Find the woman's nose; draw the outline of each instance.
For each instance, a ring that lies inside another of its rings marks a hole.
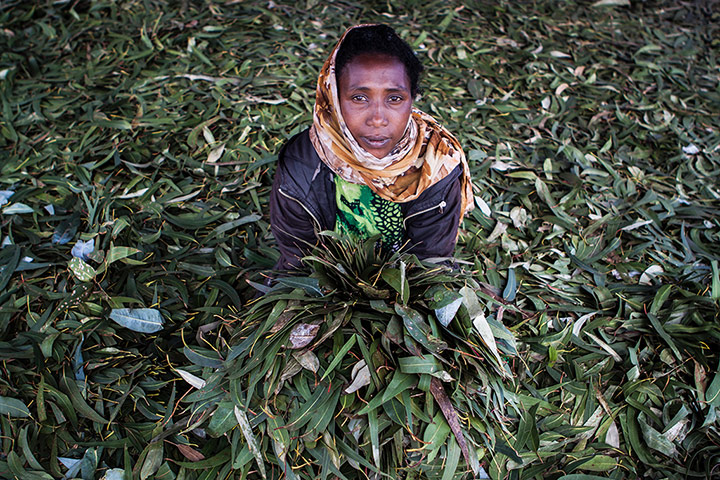
[[[387,116],[385,110],[382,105],[378,103],[379,104],[372,105],[368,117],[367,122],[369,126],[377,127],[386,126],[387,124]]]

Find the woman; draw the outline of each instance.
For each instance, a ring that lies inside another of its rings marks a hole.
[[[280,153],[270,201],[271,226],[281,253],[276,269],[296,268],[309,247],[317,243],[317,231],[333,230],[363,239],[380,233],[383,245],[395,249],[405,247],[420,258],[451,256],[455,246],[459,224],[464,214],[472,208],[472,189],[466,160],[458,141],[430,116],[412,108],[422,67],[409,46],[387,25],[360,25],[347,30],[323,66],[318,80],[313,125],[287,142]]]

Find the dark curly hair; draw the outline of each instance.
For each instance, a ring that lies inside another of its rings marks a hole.
[[[410,82],[411,95],[415,97],[420,91],[419,80],[423,67],[411,48],[405,41],[401,39],[391,27],[383,24],[368,26],[358,27],[348,32],[337,53],[335,61],[337,82],[346,65],[352,61],[356,56],[367,53],[388,55],[396,58],[403,63]]]

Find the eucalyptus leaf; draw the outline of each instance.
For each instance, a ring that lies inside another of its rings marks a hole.
[[[255,436],[252,431],[249,421],[245,412],[236,405],[234,408],[234,412],[243,435],[244,436],[248,446],[255,459],[262,478],[267,478],[263,460]]]
[[[0,396],[0,414],[7,415],[11,417],[18,418],[24,418],[30,416],[30,412],[25,404],[21,401],[15,398],[10,397]]]
[[[81,240],[78,240],[71,250],[71,256],[79,258],[84,261],[88,261],[90,258],[90,254],[92,254],[95,249],[95,238],[85,242]]]
[[[60,222],[53,233],[52,242],[61,245],[68,243],[74,236],[77,231],[80,222],[78,216],[74,215]]]
[[[142,333],[153,333],[162,330],[163,326],[163,317],[157,309],[143,308],[121,308],[119,309],[113,309],[110,313],[109,317],[122,326],[134,331]]]
[[[90,265],[80,258],[74,256],[68,263],[69,268],[77,279],[82,282],[86,282],[90,281],[95,278],[97,273],[95,269]]]
[[[455,294],[449,297],[452,299],[449,302],[445,301],[445,305],[440,306],[436,307],[434,311],[436,316],[440,322],[443,326],[447,327],[454,318],[457,312],[462,304],[462,298],[459,294]]]
[[[14,203],[2,209],[2,213],[5,215],[24,214],[30,213],[34,213],[35,210],[30,206],[20,202]]]
[[[14,193],[13,191],[7,190],[0,190],[0,206],[7,204]]]

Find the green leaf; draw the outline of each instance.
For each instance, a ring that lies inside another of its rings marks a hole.
[[[717,408],[720,407],[720,365],[719,365],[712,380],[710,384],[705,392],[705,400],[712,406]]]
[[[121,119],[94,119],[93,124],[103,127],[122,130],[131,130],[132,126],[127,120]]]
[[[279,461],[281,469],[289,480],[292,480],[296,478],[290,465],[285,461],[291,445],[290,437],[284,426],[282,419],[280,415],[269,415],[267,419],[267,428],[273,442],[273,447],[275,454]]]
[[[14,203],[9,206],[5,207],[2,212],[5,215],[22,214],[33,213],[35,209],[23,203]]]
[[[461,450],[459,446],[457,441],[452,437],[449,438],[451,439],[447,442],[448,450],[446,461],[443,472],[442,480],[451,480],[455,478],[456,473],[460,458],[461,454]]]
[[[431,302],[431,306],[434,310],[435,315],[438,320],[444,327],[448,327],[451,322],[454,318],[459,309],[462,304],[462,295],[457,292],[448,290],[449,291],[444,291]]]
[[[197,347],[191,348],[185,345],[183,352],[186,358],[194,364],[202,367],[219,368],[223,365],[223,360],[218,353],[212,350]]]
[[[67,393],[72,405],[73,413],[76,412],[81,416],[99,424],[104,425],[108,423],[106,419],[90,406],[83,397],[76,381],[72,375],[68,375],[66,371],[62,371],[60,379],[60,384],[63,390]],[[46,384],[45,388],[48,388]]]
[[[112,310],[109,317],[122,326],[134,331],[142,333],[153,333],[162,330],[163,326],[163,320],[161,314],[157,309],[143,308],[121,308]]]
[[[615,458],[605,455],[594,455],[578,465],[578,469],[596,472],[609,472],[620,465]]]
[[[95,474],[98,466],[99,456],[98,450],[95,448],[88,448],[83,456],[81,463],[81,474],[83,478],[95,478]]]
[[[317,408],[307,425],[307,431],[314,432],[319,435],[327,431],[328,426],[331,422],[335,414],[337,405],[342,392],[340,388],[336,388],[334,392],[329,395],[326,395],[327,399],[321,406]]]
[[[256,461],[258,468],[263,479],[267,478],[264,461],[254,434],[253,433],[249,421],[245,412],[236,405],[234,408],[234,412],[242,433],[252,454]]]
[[[9,397],[0,396],[0,414],[4,415],[8,415],[14,418],[25,418],[30,416],[29,410],[25,404],[21,401],[15,398]]]
[[[229,222],[227,222],[215,228],[210,234],[207,238],[211,238],[214,236],[223,234],[240,226],[247,224],[256,222],[262,218],[262,216],[258,214],[251,214]]]
[[[64,245],[71,241],[78,229],[80,222],[80,216],[75,214],[59,223],[54,232],[52,238],[52,242],[59,245]]]
[[[514,356],[518,355],[517,346],[517,340],[515,335],[504,325],[493,318],[486,318],[487,321],[492,333],[495,338],[498,348],[505,354]]]
[[[352,347],[356,343],[357,339],[354,333],[346,342],[343,346],[334,357],[330,364],[323,375],[320,380],[325,380],[329,374],[333,371]]]
[[[14,245],[9,245],[0,249],[0,291],[5,291],[6,288],[10,281],[11,277],[18,267],[21,257],[21,248]]]
[[[224,434],[238,424],[234,414],[234,403],[227,401],[225,402],[220,402],[215,410],[212,414],[208,427],[208,431],[212,436],[217,437]]]
[[[424,320],[420,313],[413,309],[399,304],[395,304],[395,311],[400,315],[403,320],[404,326],[412,338],[433,353],[439,353],[447,348],[447,344],[439,338],[431,334],[430,327]]]
[[[231,456],[230,448],[226,448],[212,457],[203,460],[192,462],[182,462],[178,461],[174,462],[185,469],[192,470],[208,470],[212,471],[213,468],[229,463]],[[241,463],[245,457],[248,463],[254,458],[247,447],[244,447],[239,453],[236,459],[235,459],[239,464],[237,468],[241,468],[246,463]]]
[[[438,361],[433,357],[429,355],[423,358],[421,357],[402,357],[397,360],[401,371],[406,374],[433,374],[441,371],[442,369]]]
[[[79,281],[84,282],[88,282],[92,280],[96,275],[96,270],[91,266],[81,259],[74,256],[69,262],[69,267],[72,272]]]
[[[503,360],[500,356],[493,332],[484,314],[481,312],[473,318],[473,325],[475,329],[480,335],[480,337],[485,345],[493,355],[498,364],[502,364]]]
[[[144,461],[140,473],[140,479],[145,480],[156,473],[162,464],[164,450],[162,440],[157,442],[154,442],[148,445]]]
[[[373,461],[376,467],[380,468],[381,454],[379,435],[379,427],[377,411],[376,409],[370,409],[367,414],[370,433],[371,448]]]
[[[518,452],[510,446],[505,442],[501,440],[498,440],[495,446],[495,451],[504,455],[508,457],[515,462],[522,465],[522,457],[518,456]]]
[[[313,278],[293,277],[277,278],[278,284],[290,288],[299,288],[303,290],[308,294],[317,297],[323,296],[323,293],[319,286],[318,280]]]
[[[405,274],[405,265],[402,261],[400,268],[387,268],[382,270],[382,277],[399,295],[400,301],[403,306],[408,303],[410,291],[410,286]]]
[[[29,466],[35,470],[40,471],[44,469],[40,463],[35,456],[28,442],[28,426],[25,426],[20,432],[18,440],[24,457],[28,463]]]
[[[431,422],[426,428],[423,437],[424,449],[429,450],[428,461],[432,461],[437,454],[441,446],[444,445],[449,435],[451,430],[442,413],[438,411],[435,415]]]
[[[507,276],[507,283],[504,291],[503,292],[503,297],[506,301],[513,302],[515,299],[517,291],[517,284],[515,272],[513,268],[509,268]]]
[[[677,359],[681,359],[682,356],[676,344],[670,335],[668,334],[663,325],[656,316],[652,313],[648,311],[647,316],[650,321],[651,325],[660,336],[668,345],[674,353]]]
[[[382,401],[383,403],[398,395],[402,392],[405,391],[417,383],[417,377],[413,375],[409,375],[399,371],[395,371],[391,380],[387,387],[385,389],[382,395]]]
[[[569,475],[564,475],[558,478],[558,480],[607,480],[608,477],[594,475],[586,474],[567,474]]]
[[[111,264],[119,260],[126,258],[142,251],[140,249],[122,246],[112,246],[108,251],[106,258],[106,263]]]
[[[623,413],[619,416],[624,435],[627,439],[634,454],[643,462],[647,464],[651,464],[655,463],[653,459],[652,455],[640,438],[640,429],[637,414],[638,416],[638,411],[632,407],[628,407],[626,412]]]
[[[455,14],[455,10],[451,9],[449,9],[442,21],[438,24],[438,29],[440,32],[444,32],[452,22]]]
[[[671,285],[663,285],[658,291],[654,298],[649,312],[653,315],[657,315],[670,294],[673,286]]]
[[[314,414],[320,406],[327,401],[327,396],[326,389],[319,385],[312,394],[311,398],[294,410],[287,423],[286,428],[296,430],[306,424],[312,419]]]

